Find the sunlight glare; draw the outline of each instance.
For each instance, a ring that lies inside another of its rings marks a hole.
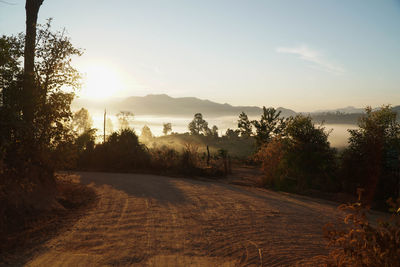
[[[109,97],[117,96],[123,89],[123,85],[121,76],[117,70],[111,67],[104,65],[89,65],[84,71],[84,80],[81,92],[78,94],[83,98],[87,98],[99,100],[103,100]]]

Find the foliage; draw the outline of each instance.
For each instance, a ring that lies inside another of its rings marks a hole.
[[[343,166],[342,171],[344,188],[349,192],[355,192],[356,187],[363,187],[366,191],[365,200],[370,204],[374,199],[381,208],[389,197],[397,198],[399,195],[399,175],[400,137],[400,125],[396,119],[397,114],[391,110],[390,106],[384,106],[379,110],[373,111],[370,107],[366,108],[366,115],[359,120],[359,128],[355,130],[350,130],[349,147],[343,152]]]
[[[213,156],[208,165],[205,155],[199,152],[199,148],[196,144],[190,143],[185,143],[182,150],[180,152],[175,149],[164,145],[160,147],[154,147],[149,150],[151,162],[150,166],[151,170],[165,174],[169,174],[191,176],[195,175],[217,177],[224,175],[223,166],[217,156]]]
[[[215,125],[213,125],[210,132],[210,135],[214,137],[218,137],[218,127]]]
[[[4,36],[0,37],[1,57],[0,74],[2,78],[0,92],[1,99],[0,104],[0,145],[3,149],[3,158],[7,169],[20,172],[17,176],[26,176],[23,172],[33,165],[44,168],[43,173],[51,173],[58,164],[55,160],[58,146],[64,146],[66,142],[70,142],[71,134],[68,127],[68,123],[71,117],[70,104],[73,98],[73,93],[64,91],[63,88],[68,87],[73,90],[79,88],[80,75],[71,64],[71,57],[81,55],[81,51],[73,47],[68,37],[66,37],[64,31],[51,31],[50,19],[46,25],[38,25],[35,55],[34,75],[35,93],[30,100],[33,107],[33,113],[29,115],[33,118],[33,125],[27,124],[23,116],[23,112],[27,96],[22,93],[23,66],[20,60],[24,50],[24,34],[8,37]],[[28,130],[32,139],[26,141],[26,134]]]
[[[134,117],[134,115],[132,112],[128,111],[120,111],[120,112],[116,114],[119,123],[120,129],[121,130],[129,129],[130,128],[130,124],[132,121]]]
[[[180,155],[175,149],[167,147],[168,146],[161,146],[160,148],[156,148],[150,149],[151,164],[152,168],[156,169],[157,170],[162,170],[166,172],[173,170],[175,170],[180,167],[178,162],[181,162]]]
[[[246,113],[244,112],[242,112],[239,116],[238,124],[238,128],[240,132],[240,136],[243,137],[248,137],[252,135],[252,125]]]
[[[228,128],[226,131],[225,135],[224,137],[228,139],[236,139],[238,138],[240,133],[239,130],[235,130]]]
[[[247,138],[232,138],[230,139],[225,136],[220,137],[199,135],[191,135],[187,133],[177,133],[173,134],[156,137],[149,142],[144,141],[146,145],[150,148],[165,146],[172,148],[180,152],[184,149],[184,144],[189,143],[194,143],[199,146],[199,153],[207,153],[206,148],[208,144],[211,155],[217,154],[218,149],[222,148],[228,150],[232,158],[246,159],[254,153],[256,148],[255,141],[253,137]]]
[[[189,123],[188,128],[190,132],[190,134],[194,135],[198,135],[202,134],[203,135],[207,135],[208,131],[209,131],[208,124],[203,118],[202,114],[201,113],[197,113],[194,115],[194,119]]]
[[[285,177],[282,166],[282,161],[284,154],[284,150],[283,143],[281,138],[274,138],[268,143],[263,145],[255,155],[255,159],[262,163],[261,167],[265,175],[262,180],[262,185],[267,187],[274,188],[282,188],[281,183],[281,179]]]
[[[335,228],[333,224],[329,224],[325,226],[324,233],[325,237],[329,240],[329,245],[334,248],[330,253],[328,259],[329,266],[358,266],[362,267],[377,266],[397,266],[400,262],[400,199],[395,204],[390,198],[388,202],[392,207],[393,214],[390,219],[382,219],[375,225],[369,221],[367,215],[369,208],[359,203],[339,205],[339,210],[348,212],[344,219],[345,227]]]
[[[323,127],[316,127],[312,122],[310,117],[299,115],[289,121],[284,129],[282,129],[283,136],[278,136],[262,146],[256,155],[256,159],[261,161],[263,170],[265,175],[263,182],[265,186],[271,186],[281,190],[296,190],[301,192],[309,188],[328,191],[337,190],[335,180],[334,182],[336,164],[335,151],[329,147],[328,134]]]
[[[198,152],[199,148],[198,145],[197,145],[193,143],[185,143],[182,155],[182,166],[184,169],[185,170],[190,170],[195,168],[196,167],[199,160],[199,157]]]
[[[337,166],[335,157],[336,151],[330,148],[328,138],[329,134],[323,126],[315,126],[310,117],[299,115],[289,121],[285,130],[286,140],[286,145],[285,166],[288,176],[296,178],[298,190],[302,190],[308,188],[328,190],[328,191],[335,190],[334,182],[335,170]]]
[[[95,146],[96,133],[96,129],[88,129],[76,138],[75,142],[77,149],[78,153],[81,153],[85,151],[93,151],[93,150]]]
[[[272,140],[275,136],[282,135],[288,121],[287,119],[280,117],[281,112],[273,108],[267,108],[263,107],[263,113],[259,121],[255,120],[251,122],[254,126],[256,130],[255,137],[257,141],[257,145],[260,147],[262,144],[267,143]]]
[[[81,134],[91,129],[92,125],[93,125],[93,121],[87,109],[83,108],[81,108],[81,109],[75,112],[72,117],[72,125],[74,130]]]
[[[141,133],[140,139],[143,140],[149,140],[153,139],[153,135],[150,129],[146,124],[145,126],[143,126]]]
[[[163,123],[163,133],[164,135],[168,135],[168,133],[172,131],[172,124],[170,123]]]
[[[109,136],[104,144],[98,144],[93,147],[86,147],[80,155],[78,162],[78,168],[83,169],[105,170],[114,171],[129,171],[147,168],[149,166],[150,160],[149,155],[145,146],[139,143],[138,137],[132,129],[125,129],[118,132],[114,132]]]

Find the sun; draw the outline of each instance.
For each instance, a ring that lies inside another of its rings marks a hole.
[[[87,98],[99,100],[103,100],[111,97],[116,96],[123,90],[123,86],[122,79],[118,72],[115,68],[100,64],[95,64],[86,66],[83,71],[84,75],[84,79],[81,91],[79,94],[82,98]]]

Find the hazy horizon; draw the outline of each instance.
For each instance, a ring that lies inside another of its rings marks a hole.
[[[85,49],[84,56],[73,60],[73,64],[86,75],[80,96],[101,99],[164,93],[174,97],[193,96],[221,103],[251,106],[281,106],[301,112],[329,109],[351,106],[360,107],[400,103],[400,59],[400,2],[395,0],[387,1],[256,1],[249,2],[237,1],[118,1],[117,5],[106,1],[60,1],[45,1],[40,9],[38,22],[43,24],[50,17],[54,18],[53,24],[55,29],[66,28],[73,45]],[[10,0],[0,3],[0,34],[16,34],[25,30],[24,0]]]
[[[222,102],[214,101],[210,99],[206,98],[201,98],[194,96],[189,95],[185,96],[174,97],[167,94],[149,94],[145,95],[132,95],[120,97],[111,97],[106,100],[105,99],[87,98],[82,97],[78,96],[74,98],[72,105],[73,109],[76,110],[82,108],[87,108],[81,103],[100,103],[98,104],[114,101],[122,101],[129,98],[134,97],[144,97],[153,95],[157,96],[158,95],[165,95],[169,97],[176,98],[196,98],[200,100],[205,100],[220,104],[228,104],[234,107],[240,106],[257,107],[261,108],[264,106],[268,107],[281,108],[289,109],[299,113],[327,112],[333,111],[339,109],[351,108],[358,109],[365,109],[368,105],[360,106],[354,106],[350,105],[346,106],[345,105],[329,108],[309,110],[297,110],[289,106],[283,106],[278,103],[275,105],[234,105],[226,101]],[[400,105],[400,104],[396,103],[389,104],[393,107]],[[372,106],[372,108],[378,108],[383,105],[377,106]]]

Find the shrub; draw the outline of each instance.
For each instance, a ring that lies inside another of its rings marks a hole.
[[[287,122],[287,124],[283,131],[284,136],[277,136],[262,146],[256,155],[256,159],[262,163],[262,168],[265,174],[263,181],[264,186],[270,186],[276,189],[290,191],[296,190],[300,192],[309,189],[314,189],[328,191],[332,191],[337,190],[337,183],[335,179],[336,159],[335,150],[331,149],[328,140],[328,134],[323,127],[316,127],[312,122],[310,117],[302,116],[297,116]]]
[[[255,159],[260,162],[261,162],[262,166],[261,167],[265,175],[262,180],[262,185],[264,186],[271,187],[277,189],[281,188],[282,166],[281,168],[282,159],[284,155],[282,140],[279,138],[275,138],[269,143],[263,145],[260,149],[255,155]]]
[[[374,204],[381,208],[385,207],[385,200],[391,197],[395,199],[399,197],[399,186],[400,182],[399,178],[400,136],[400,124],[396,119],[397,114],[391,110],[390,106],[384,106],[379,110],[373,111],[369,106],[366,110],[366,114],[359,122],[359,128],[354,130],[350,130],[349,147],[344,151],[343,156],[342,172],[344,189],[352,194],[358,186],[365,188],[366,202],[370,205],[374,200]]]
[[[134,131],[128,128],[129,129],[124,129],[119,132],[115,132],[109,136],[105,143],[93,146],[91,139],[84,135],[84,140],[89,142],[79,142],[81,151],[79,155],[78,167],[85,169],[107,170],[112,171],[128,171],[146,168],[150,165],[150,158],[146,147],[138,142],[138,138]],[[80,139],[78,137],[77,143]]]
[[[349,212],[344,221],[345,225],[344,229],[337,229],[331,224],[326,225],[324,230],[325,236],[329,241],[329,245],[334,248],[330,253],[328,257],[328,266],[354,266],[358,267],[381,266],[399,266],[400,260],[400,207],[399,209],[400,200],[399,198],[397,205],[392,201],[389,201],[392,207],[393,215],[389,220],[380,220],[376,226],[369,222],[367,216],[368,208],[360,203],[341,205],[339,209]]]
[[[175,149],[169,148],[167,146],[163,146],[160,148],[154,148],[149,150],[150,154],[151,162],[152,169],[153,168],[157,170],[170,171],[177,169],[179,167],[181,159],[180,155]]]

